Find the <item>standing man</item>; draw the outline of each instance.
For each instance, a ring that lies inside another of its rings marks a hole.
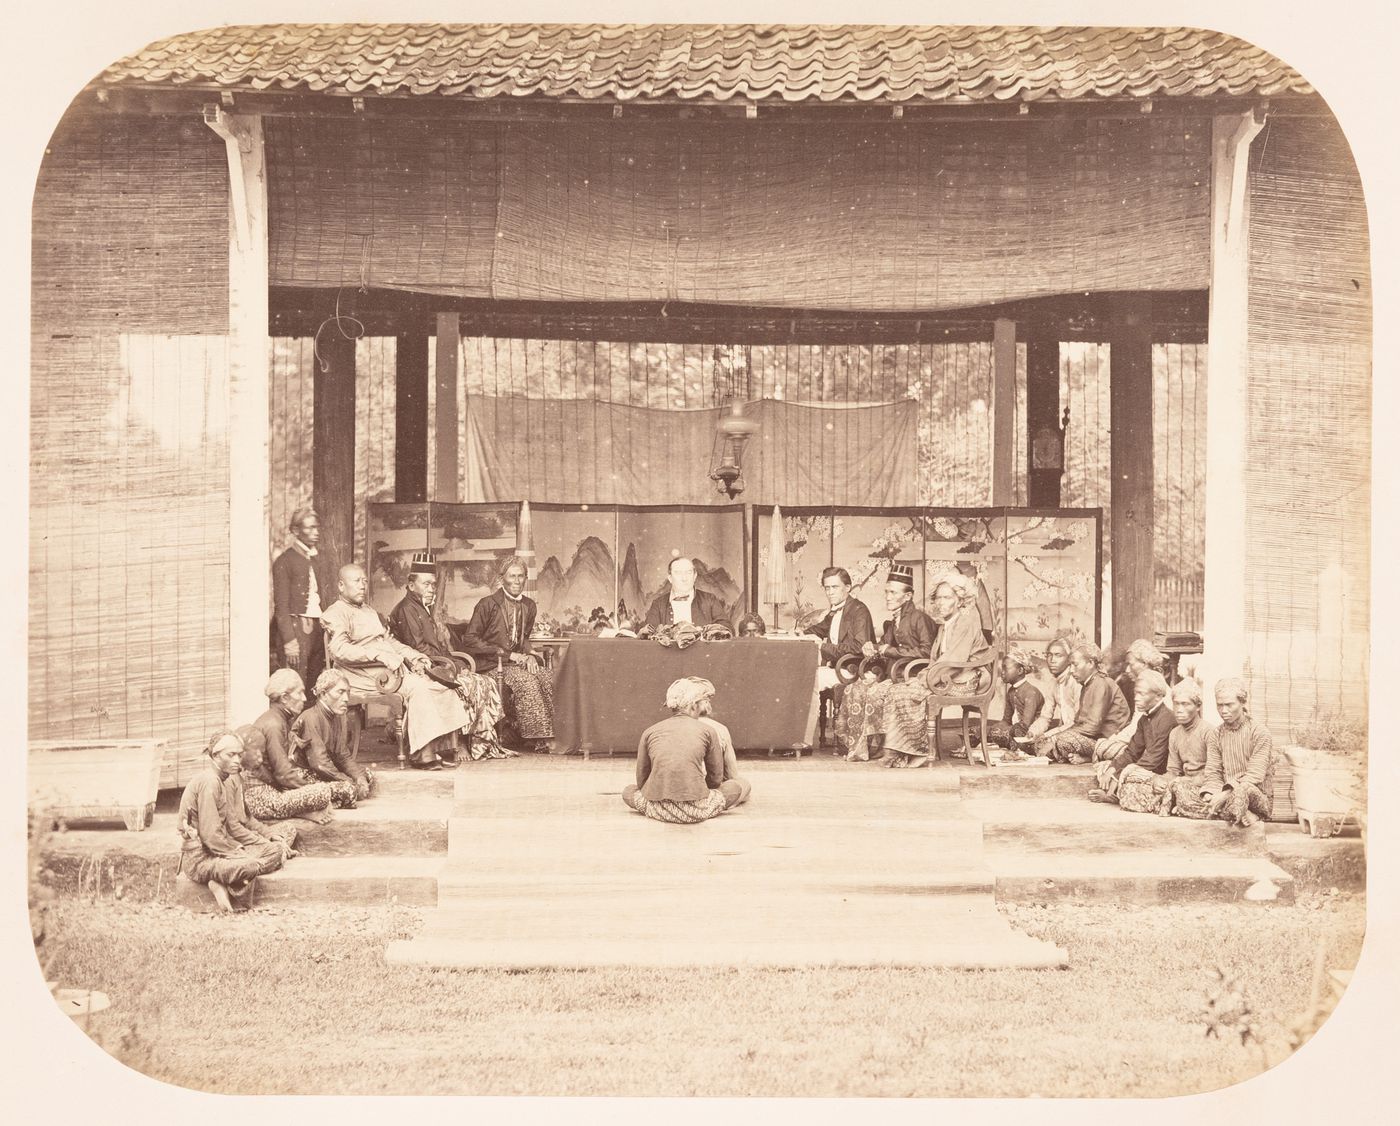
[[[320,536],[319,518],[314,510],[308,507],[296,509],[290,520],[291,544],[274,562],[272,569],[275,631],[278,649],[278,667],[295,670],[304,685],[312,685],[325,663],[320,615],[334,593],[334,584],[326,569],[326,560],[318,551]]]
[[[828,567],[822,571],[821,583],[829,602],[829,612],[805,631],[822,639],[821,648],[822,666],[818,669],[817,684],[820,691],[838,688],[838,682],[834,666],[843,655],[861,656],[865,645],[874,645],[875,635],[871,613],[861,601],[851,596],[852,579],[846,568]]]
[[[646,631],[651,632],[660,626],[680,622],[688,622],[702,629],[710,624],[720,624],[733,629],[724,605],[716,595],[695,589],[696,571],[693,560],[679,555],[668,564],[669,592],[663,591],[652,603],[646,615]]]

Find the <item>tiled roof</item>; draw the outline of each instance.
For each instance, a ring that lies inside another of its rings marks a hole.
[[[605,99],[775,99],[791,102],[948,102],[1172,96],[1309,94],[1313,89],[1296,71],[1257,47],[1222,33],[1189,29],[648,25],[532,25],[358,24],[225,27],[163,39],[106,69],[96,84],[384,95],[579,97]]]

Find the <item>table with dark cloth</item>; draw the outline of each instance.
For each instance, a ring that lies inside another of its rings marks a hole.
[[[643,730],[671,714],[664,703],[668,685],[681,677],[698,676],[715,684],[714,716],[730,729],[736,748],[790,748],[805,744],[819,653],[817,646],[800,641],[738,640],[697,643],[681,651],[650,640],[615,638],[573,640],[565,654],[554,686],[555,738],[557,744],[635,751]]]

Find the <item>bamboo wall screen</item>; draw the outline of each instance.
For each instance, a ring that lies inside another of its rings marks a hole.
[[[1200,289],[1208,283],[1209,119],[1146,117],[1061,123],[1030,118],[1007,124],[843,126],[754,123],[524,125],[276,118],[266,124],[273,285],[328,287],[355,284],[475,297],[589,301],[664,300],[836,309],[949,309],[1076,291]]]
[[[1362,188],[1344,136],[1330,120],[1271,120],[1253,146],[1250,203],[1249,423],[1247,479],[1246,625],[1254,705],[1278,738],[1316,709],[1366,715],[1369,618],[1371,367],[1371,298],[1367,218]]]

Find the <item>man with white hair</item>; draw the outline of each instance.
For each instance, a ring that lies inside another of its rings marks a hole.
[[[1138,709],[1139,721],[1125,746],[1112,757],[1096,763],[1097,787],[1089,792],[1090,800],[1102,802],[1115,800],[1125,808],[1140,812],[1158,812],[1169,786],[1167,771],[1170,735],[1176,724],[1175,712],[1167,704],[1168,687],[1161,673],[1145,667],[1138,674],[1134,683],[1134,698]]]
[[[684,678],[673,682],[667,690],[666,705],[674,714],[648,728],[639,739],[635,783],[624,788],[622,799],[631,809],[654,820],[677,824],[692,824],[707,820],[746,801],[752,789],[746,780],[732,776],[733,764],[726,762],[726,742],[719,724],[703,720],[710,712],[714,688],[710,682],[697,678]]]

